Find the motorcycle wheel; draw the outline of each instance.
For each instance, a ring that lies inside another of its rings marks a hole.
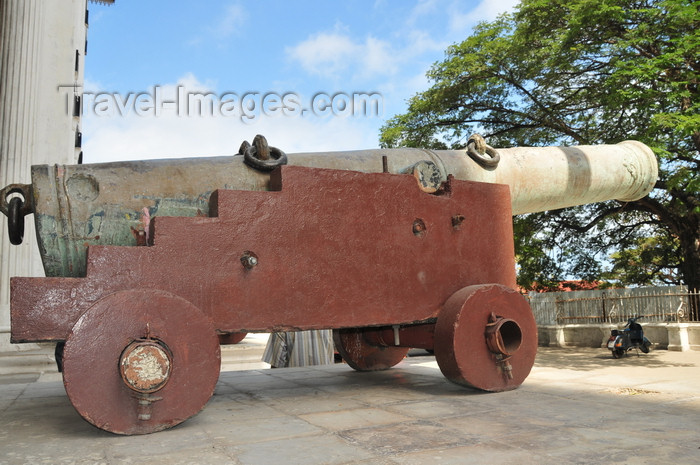
[[[643,353],[648,354],[650,350],[648,346],[646,344],[642,344],[640,347],[640,349]]]
[[[612,351],[612,354],[613,358],[618,359],[624,356],[625,355],[625,351],[621,349],[616,349]]]

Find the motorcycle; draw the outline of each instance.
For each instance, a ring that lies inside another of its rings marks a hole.
[[[607,347],[612,353],[613,358],[620,358],[625,355],[629,351],[636,348],[646,354],[650,352],[651,343],[647,337],[645,337],[642,326],[636,321],[643,316],[633,317],[629,319],[623,330],[613,329],[607,343]]]

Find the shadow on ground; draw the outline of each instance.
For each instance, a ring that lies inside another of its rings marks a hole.
[[[554,368],[562,368],[583,371],[587,371],[612,367],[628,367],[633,366],[650,368],[673,367],[692,367],[692,364],[679,362],[671,362],[665,358],[666,351],[652,351],[648,354],[637,353],[633,350],[620,359],[614,359],[608,349],[556,348],[548,348],[544,351],[539,349],[534,366]]]

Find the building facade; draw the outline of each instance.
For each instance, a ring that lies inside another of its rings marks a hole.
[[[87,0],[1,0],[0,5],[0,188],[16,183],[30,184],[30,165],[43,164],[76,164],[81,156],[82,134],[80,128],[82,90],[89,18]],[[0,354],[11,355],[30,349],[36,349],[36,345],[10,345],[10,330],[9,282],[11,276],[43,276],[43,269],[35,238],[32,215],[26,216],[24,242],[18,246],[12,246],[8,238],[6,217],[0,214]]]

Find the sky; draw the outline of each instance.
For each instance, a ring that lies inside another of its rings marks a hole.
[[[380,127],[390,118],[405,111],[407,99],[431,86],[425,75],[433,64],[442,60],[448,46],[465,40],[478,22],[491,20],[518,4],[517,0],[443,0],[249,1],[223,0],[192,2],[116,0],[113,6],[89,3],[88,53],[86,57],[82,124],[84,163],[108,161],[234,155],[243,140],[251,141],[256,134],[265,135],[270,145],[289,153],[378,148]]]

